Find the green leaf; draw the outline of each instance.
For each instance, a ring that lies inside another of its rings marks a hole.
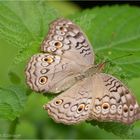
[[[17,116],[18,118],[21,112],[22,112],[26,102],[26,93],[24,89],[19,87],[18,85],[18,87],[14,86],[9,86],[11,87],[4,88],[0,88],[0,118],[8,119],[9,120],[14,120]]]
[[[105,130],[109,132],[111,132],[117,136],[121,137],[122,138],[134,138],[133,127],[133,125],[125,125],[120,123],[114,122],[99,122],[95,120],[93,121],[87,123],[89,123],[94,126],[96,126],[96,125],[100,128]]]
[[[128,77],[132,78],[135,77],[140,76],[140,45],[139,47],[140,41],[140,9],[136,7],[131,7],[126,5],[124,6],[119,6],[115,5],[117,6],[113,6],[109,7],[109,6],[99,8],[99,7],[84,11],[83,12],[79,14],[75,14],[74,16],[70,16],[70,18],[74,20],[85,31],[90,41],[93,46],[95,52],[99,57],[104,58],[99,61],[103,61],[103,59],[108,59],[113,61],[119,69],[119,72],[117,69],[117,73],[125,73]],[[128,56],[119,59],[113,60],[112,59],[119,57],[117,56],[121,56],[130,55],[128,54],[133,54],[133,55],[126,57]],[[115,65],[114,68],[116,68]]]
[[[58,11],[47,5],[48,3],[44,1],[29,2],[19,1],[9,1],[5,2],[0,2],[0,34],[1,44],[0,53],[0,57],[2,61],[2,67],[0,70],[1,77],[3,78],[0,82],[1,87],[0,90],[0,118],[4,118],[12,120],[19,116],[22,111],[25,104],[26,99],[25,90],[21,88],[18,87],[20,86],[25,87],[25,78],[24,74],[25,66],[25,62],[33,53],[38,52],[39,48],[38,47],[44,37],[44,34],[46,34],[47,26],[51,20],[53,20],[58,16],[57,12]],[[12,87],[8,86],[12,84],[11,83],[19,86]],[[19,62],[23,62],[24,63],[19,63]],[[14,63],[12,62],[16,62],[16,64]],[[6,85],[6,88],[2,88],[5,87]]]
[[[17,74],[11,71],[7,74],[9,75],[9,80],[10,78],[11,83],[16,84],[20,84],[21,82],[21,80]]]
[[[109,7],[107,6],[99,8],[99,7],[83,11],[83,12],[72,15],[74,16],[69,16],[69,18],[76,22],[88,36],[89,40],[93,46],[95,54],[98,55],[96,62],[107,60],[113,62],[109,71],[110,73],[114,73],[124,77],[129,77],[131,78],[140,76],[140,66],[139,68],[140,60],[140,46],[139,48],[140,40],[140,9],[135,7],[125,6],[113,6]],[[16,65],[12,63],[14,68],[13,70],[8,64],[9,75],[9,79],[13,84],[18,85],[24,77],[24,73],[25,61],[33,54],[39,52],[39,47],[49,28],[49,23],[59,17],[59,12],[55,9],[49,6],[47,1],[32,1],[28,2],[24,1],[16,1],[12,2],[6,1],[8,2],[0,2],[0,38],[9,43],[9,47],[13,47],[17,48],[18,52],[15,58]],[[7,118],[12,120],[18,116],[23,108],[25,104],[25,98],[26,98],[24,90],[17,87],[9,87],[5,88],[0,88],[0,118]],[[113,132],[114,134],[125,138],[124,134],[129,135],[127,132],[131,130],[131,127],[127,126],[116,125],[116,123],[98,123],[93,122],[92,125],[97,125],[102,128],[109,132]],[[121,56],[130,55],[128,54],[133,54],[133,55],[119,59],[114,60],[114,58]],[[19,62],[23,62],[22,68]],[[8,53],[11,49],[7,50]],[[15,51],[11,52],[15,54]],[[7,57],[4,58],[7,59]]]
[[[50,6],[52,6],[59,11],[60,14],[64,17],[68,15],[74,14],[80,11],[80,8],[76,5],[72,3],[69,1],[48,1]]]
[[[12,2],[8,1],[6,2],[1,2],[0,5],[0,37],[9,42],[11,44],[12,48],[13,46],[18,48],[19,52],[16,58],[16,62],[26,61],[25,60],[25,58],[29,57],[31,55],[30,50],[31,49],[32,50],[32,54],[38,50],[39,50],[38,47],[41,42],[43,39],[48,27],[48,25],[50,22],[58,17],[58,13],[57,10],[47,5],[48,3],[44,1],[16,1]],[[27,47],[28,49],[27,53],[26,51]],[[20,54],[24,53],[24,56]]]

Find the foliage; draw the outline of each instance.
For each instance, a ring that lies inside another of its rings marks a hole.
[[[16,118],[23,110],[23,108],[25,104],[26,99],[25,90],[22,88],[12,86],[10,87],[4,88],[0,88],[0,117],[2,118],[6,118],[12,120]]]
[[[114,133],[114,134],[123,138],[133,138],[134,137],[133,130],[133,126],[131,125],[127,125],[129,126],[116,122],[100,122],[93,120],[95,121],[88,122],[95,126],[96,125],[102,129],[105,129],[106,131]]]
[[[140,25],[139,27],[140,22],[139,17],[140,17],[139,8],[134,7],[130,7],[126,5],[124,6],[116,6],[118,5],[111,7],[108,6],[100,8],[99,7],[84,11],[83,12],[79,14],[79,13],[72,16],[72,19],[77,22],[80,26],[86,33],[90,41],[94,48],[94,50],[97,55],[97,56],[101,56],[105,59],[107,59],[111,60],[117,57],[131,54],[133,54],[128,57],[126,57],[119,59],[113,60],[113,62],[120,68],[116,70],[120,72],[125,72],[129,78],[140,76],[140,72],[139,74],[140,68],[139,66],[140,62],[140,46],[139,48],[140,40]]]
[[[55,5],[53,9],[53,4],[49,4],[49,2],[43,1],[17,1],[15,2],[9,1],[5,2],[0,2],[0,39],[1,43],[0,52],[1,64],[0,75],[2,78],[0,82],[0,118],[6,119],[13,120],[21,115],[21,119],[24,114],[28,115],[32,118],[34,117],[34,113],[30,113],[33,108],[37,109],[32,105],[40,106],[36,107],[41,110],[41,106],[42,102],[46,102],[46,97],[41,97],[37,104],[35,100],[39,99],[38,97],[32,100],[32,103],[26,102],[27,100],[27,96],[32,92],[26,87],[25,82],[24,71],[27,61],[34,53],[39,52],[39,47],[48,30],[50,22],[59,17],[64,16],[63,11],[59,12],[60,6],[57,10]],[[94,48],[94,51],[96,55],[96,63],[102,61],[107,60],[111,61],[110,66],[108,72],[116,75],[120,78],[127,80],[140,76],[140,66],[140,46],[139,48],[140,40],[140,12],[139,8],[127,6],[120,6],[116,5],[111,7],[108,6],[104,7],[98,7],[69,15],[65,14],[66,17],[69,18],[78,24],[87,35],[90,41]],[[84,123],[84,128],[83,124],[76,126],[64,126],[70,133],[74,133],[74,137],[83,138],[87,138],[83,135],[77,137],[75,133],[80,130],[78,128],[83,128],[82,132],[87,130],[93,132],[88,128],[93,129],[97,124],[99,127],[104,129],[108,132],[112,132],[120,137],[127,137],[132,131],[132,126],[125,126],[119,125],[112,123],[101,123],[94,121],[90,123],[94,126],[91,127]],[[64,125],[58,125],[50,121],[48,124],[49,125],[53,124],[55,132],[59,135],[57,131],[59,127]],[[131,54],[133,55],[128,56],[118,59],[114,59],[114,58]],[[41,120],[40,116],[36,115],[39,117],[38,122],[34,121],[34,123],[40,124]],[[78,9],[74,10],[75,7],[71,6],[70,10],[75,11],[79,11]],[[31,107],[26,108],[26,106],[28,103]],[[29,102],[32,96],[30,95],[28,98]],[[49,120],[50,119],[43,116],[45,122],[45,119]],[[53,138],[50,131],[50,137],[48,138]],[[25,113],[23,113],[23,109],[25,106]],[[67,11],[67,13],[73,13],[68,11]],[[110,137],[115,138],[114,135]],[[67,135],[64,136],[66,139]],[[86,136],[92,138],[94,137]],[[35,115],[39,113],[37,112]],[[29,121],[33,121],[32,119]],[[70,130],[73,129],[74,131]],[[22,121],[21,124],[22,127]]]

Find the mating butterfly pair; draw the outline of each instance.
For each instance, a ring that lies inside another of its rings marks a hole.
[[[57,122],[67,124],[75,124],[87,120],[110,121],[114,121],[121,122],[127,124],[132,123],[140,118],[140,109],[138,104],[136,100],[132,94],[124,84],[113,76],[106,74],[100,72],[98,67],[94,65],[94,56],[91,45],[86,37],[79,27],[69,20],[63,19],[58,19],[51,24],[48,34],[41,46],[41,50],[43,53],[36,54],[32,56],[27,66],[26,71],[26,75],[27,83],[33,91],[42,92],[62,93],[56,97],[48,103],[44,105],[44,109],[47,110],[48,114]]]

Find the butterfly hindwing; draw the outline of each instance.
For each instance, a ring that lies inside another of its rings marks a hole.
[[[44,109],[47,110],[48,113],[50,117],[54,119],[56,122],[61,123],[68,124],[68,125],[72,124],[76,124],[86,120],[88,119],[92,106],[92,96],[91,85],[89,84],[91,81],[91,79],[85,79],[83,80],[78,82],[73,86],[69,89],[63,93],[56,97],[51,101],[45,105],[44,104]]]
[[[132,123],[138,119],[140,119],[140,109],[138,104],[136,100],[129,89],[120,81],[116,78],[110,75],[101,73],[93,76],[93,80],[95,92],[95,99],[93,105],[93,118],[97,119],[99,121],[117,121],[123,123],[128,124]],[[100,89],[97,88],[100,83]]]

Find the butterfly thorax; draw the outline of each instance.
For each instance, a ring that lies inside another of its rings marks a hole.
[[[72,76],[74,77],[69,80],[70,81],[65,82],[65,85],[63,91],[61,88],[61,92],[69,89],[70,88],[79,81],[83,80],[96,74],[97,73],[99,73],[99,66],[97,65],[92,65],[84,71],[80,73],[79,72],[76,76]]]
[[[102,64],[93,65],[86,70],[83,75],[84,75],[85,78],[88,77],[95,75],[97,73],[101,73],[101,71],[102,71],[104,67],[104,63],[100,63]]]

